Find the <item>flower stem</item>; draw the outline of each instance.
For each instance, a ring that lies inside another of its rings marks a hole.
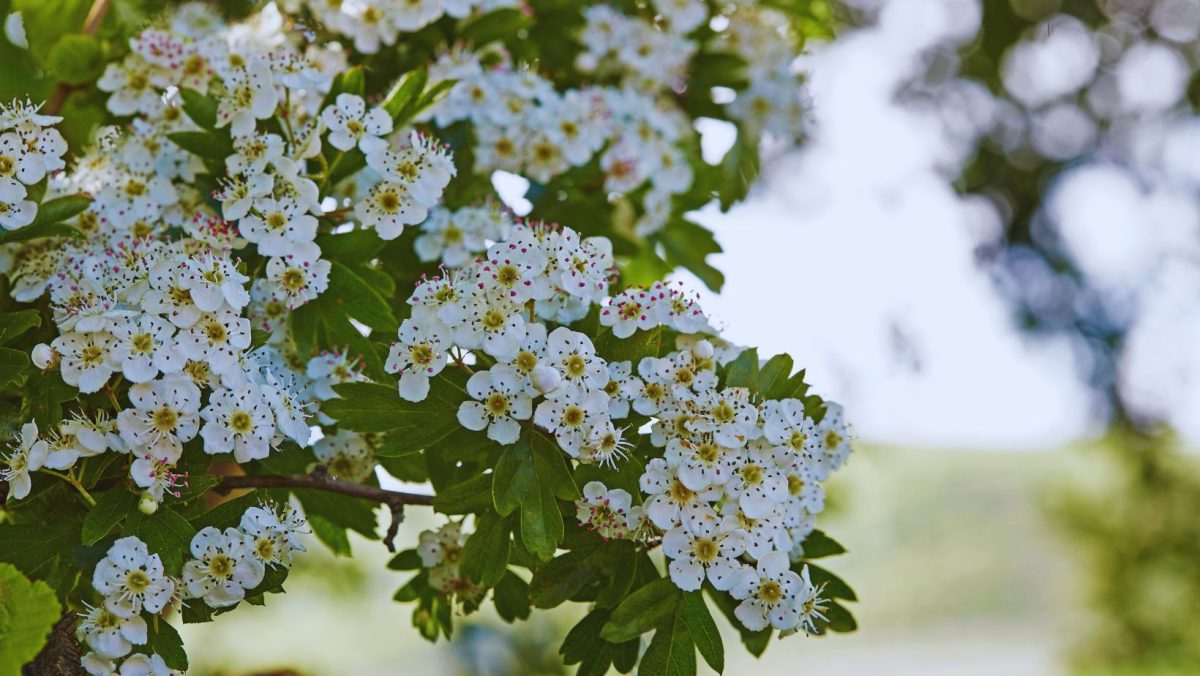
[[[64,474],[57,471],[43,468],[39,471],[57,477],[73,486],[76,490],[90,506],[96,506],[96,501],[77,479],[73,475]]]

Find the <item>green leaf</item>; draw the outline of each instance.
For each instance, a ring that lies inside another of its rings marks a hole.
[[[350,557],[352,553],[346,528],[335,524],[325,517],[318,515],[312,515],[308,517],[308,522],[314,533],[335,555]]]
[[[557,607],[577,594],[590,582],[599,576],[602,570],[593,556],[595,550],[573,551],[553,559],[537,569],[530,583],[530,595],[534,606],[543,609]]]
[[[53,568],[53,563],[62,555],[69,556],[74,547],[79,541],[79,522],[62,521],[51,525],[35,524],[7,524],[0,526],[0,562],[11,563],[27,575],[43,577],[46,572]]]
[[[476,517],[475,532],[469,536],[464,547],[461,566],[462,573],[486,588],[496,585],[506,572],[509,558],[510,536],[510,527],[507,519],[499,516],[490,511]],[[479,491],[486,496],[488,488],[484,487]]]
[[[638,362],[647,357],[658,357],[661,351],[663,334],[663,328],[659,326],[647,331],[638,331],[628,338],[622,339],[617,338],[610,332],[605,333],[595,341],[596,352],[610,362],[623,361],[631,361],[636,372]]]
[[[684,606],[680,603],[672,613],[658,625],[651,643],[642,657],[638,671],[639,675],[654,676],[693,676],[697,670],[695,647],[684,613]]]
[[[828,609],[824,613],[829,620],[828,627],[831,631],[839,633],[847,633],[855,631],[858,625],[851,612],[844,606],[836,602],[831,602]]]
[[[86,210],[91,204],[93,199],[87,195],[77,194],[70,194],[57,197],[39,204],[37,214],[33,222],[27,227],[45,226],[69,220]]]
[[[323,258],[343,261],[353,264],[360,264],[370,260],[376,256],[386,243],[373,230],[365,229],[359,229],[343,233],[318,236],[316,240]]]
[[[165,570],[172,575],[178,576],[182,574],[184,560],[188,553],[191,541],[196,531],[189,522],[169,507],[162,506],[152,515],[145,515],[136,510],[128,515],[124,533],[135,536],[145,542],[150,553],[159,555]]]
[[[39,429],[46,430],[52,429],[62,418],[62,403],[74,399],[78,393],[77,389],[64,383],[58,372],[49,372],[27,379],[24,390],[25,398],[24,417],[27,419],[31,417],[38,423]]]
[[[728,364],[725,375],[724,387],[745,387],[756,391],[759,372],[759,360],[757,349],[752,348],[742,352],[735,360]]]
[[[389,455],[398,455],[401,448],[422,449],[430,446],[460,428],[456,415],[460,403],[470,397],[463,388],[461,373],[444,372],[431,380],[429,396],[421,402],[409,402],[401,399],[395,387],[371,383],[346,383],[333,387],[340,397],[323,403],[322,411],[338,421],[339,426],[359,432],[389,432],[389,440],[395,440]]]
[[[707,664],[715,671],[722,672],[724,667],[724,653],[722,640],[717,627],[712,617],[700,591],[682,593],[680,610],[687,624],[691,636],[697,648]]]
[[[467,514],[485,511],[492,512],[492,503],[490,492],[492,477],[486,474],[481,474],[459,483],[451,485],[439,491],[434,498],[434,510],[444,514]]]
[[[697,224],[683,218],[677,218],[668,222],[659,235],[666,261],[670,264],[684,267],[693,273],[711,290],[719,292],[724,282],[723,274],[707,262],[707,256],[721,252],[721,248],[711,231]]]
[[[621,643],[635,638],[659,625],[674,612],[682,592],[668,578],[660,578],[641,587],[628,596],[613,612],[611,617],[600,634],[606,640],[613,643]]]
[[[518,619],[525,619],[529,617],[530,609],[529,587],[519,576],[508,570],[493,589],[493,598],[495,607],[501,618],[510,623]]]
[[[173,626],[161,618],[155,618],[155,622],[151,623],[148,635],[148,649],[159,655],[170,669],[182,671],[188,669],[188,660],[181,637]]]
[[[562,453],[555,444],[538,432],[524,431],[517,442],[506,447],[493,472],[492,494],[497,511],[505,516],[520,508],[520,532],[522,541],[531,552],[543,560],[551,559],[564,534],[563,518],[557,503],[557,499],[574,500],[579,495]]]
[[[242,496],[223,502],[214,507],[210,510],[192,519],[192,527],[197,531],[207,527],[213,527],[221,530],[239,525],[241,517],[248,508],[258,505],[262,495],[257,491],[252,491]]]
[[[400,552],[389,561],[387,568],[393,570],[419,570],[423,568],[423,565],[419,555],[415,549],[411,549]]]
[[[48,238],[67,237],[79,239],[83,238],[84,234],[75,228],[61,223],[35,223],[17,230],[0,233],[0,244],[12,244],[42,238]]]
[[[22,351],[4,347],[0,347],[0,386],[17,382],[31,365],[29,356]]]
[[[216,128],[218,104],[215,98],[200,93],[192,89],[186,88],[180,88],[183,109],[190,119],[203,129],[212,130]]]
[[[32,328],[41,325],[41,317],[38,309],[28,309],[17,311],[6,311],[0,314],[0,345],[6,344],[16,339]]]
[[[798,573],[804,566],[808,566],[811,582],[819,588],[824,584],[822,595],[826,597],[856,601],[857,596],[850,586],[839,577],[821,567],[811,563],[793,564],[793,570]]]
[[[42,581],[30,581],[15,567],[9,564],[0,564],[0,674],[20,674],[22,665],[29,662],[40,652],[60,614],[61,608],[52,588]]]
[[[345,309],[346,313],[370,328],[390,334],[394,334],[398,326],[396,319],[387,301],[357,275],[345,264],[334,260],[329,276],[329,286],[326,294]]]
[[[121,484],[101,494],[96,500],[96,505],[91,508],[84,519],[82,526],[81,540],[84,545],[90,546],[95,544],[104,538],[127,516],[137,510],[138,496],[125,489]]]
[[[407,118],[407,116],[401,117],[408,107],[414,106],[428,81],[428,70],[425,66],[405,73],[396,83],[386,97],[381,105],[396,121]]]
[[[563,658],[563,662],[568,665],[582,662],[590,656],[594,655],[597,651],[605,649],[605,643],[600,637],[600,632],[609,617],[609,611],[597,608],[583,617],[567,634],[559,651]]]
[[[839,543],[831,538],[821,530],[818,529],[811,532],[802,543],[803,559],[813,559],[826,557],[841,554],[846,552],[845,548]]]
[[[426,110],[434,106],[446,98],[458,83],[457,79],[446,79],[435,84],[422,94],[415,106],[404,111],[403,118],[405,119],[415,117]]]
[[[758,374],[757,383],[754,391],[764,396],[777,389],[789,379],[793,365],[793,359],[788,354],[780,354],[774,356],[761,367]]]
[[[517,36],[522,29],[527,29],[531,22],[529,18],[519,10],[512,8],[503,8],[467,21],[462,27],[459,33],[461,39],[477,48],[494,41]]]
[[[207,131],[185,131],[167,134],[168,138],[179,147],[202,158],[224,161],[226,157],[232,154],[234,149],[231,141],[226,135]]]
[[[758,631],[751,631],[742,625],[735,615],[735,610],[739,602],[727,593],[719,592],[709,588],[709,596],[714,605],[718,608],[728,621],[739,633],[742,643],[751,654],[757,657],[763,654],[774,632],[772,628],[768,627]]]

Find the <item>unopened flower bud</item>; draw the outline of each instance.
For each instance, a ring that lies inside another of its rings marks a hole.
[[[714,354],[714,349],[712,344],[707,340],[699,340],[692,346],[692,351],[695,356],[701,359],[711,359]]]
[[[138,503],[138,508],[140,512],[146,515],[152,515],[158,510],[159,503],[152,495],[147,492],[143,492]]]
[[[31,357],[33,363],[40,369],[45,370],[56,365],[58,360],[58,356],[54,349],[48,344],[42,343],[34,347]]]
[[[557,370],[548,365],[540,364],[534,368],[531,374],[531,382],[534,388],[543,394],[550,392],[557,388],[561,382],[561,377]]]

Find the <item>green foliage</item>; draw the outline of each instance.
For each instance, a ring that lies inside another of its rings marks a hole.
[[[0,674],[18,674],[21,667],[39,653],[60,613],[60,606],[51,588],[43,582],[29,580],[15,567],[9,564],[0,563]]]
[[[100,75],[103,68],[102,51],[100,43],[94,36],[78,34],[64,36],[55,43],[48,54],[46,64],[49,71],[57,80],[76,86],[96,80]]]
[[[520,533],[523,544],[533,553],[543,560],[550,559],[564,535],[562,514],[557,500],[575,500],[579,495],[561,450],[539,432],[522,432],[521,439],[516,443],[506,447],[497,463],[493,474],[492,493],[496,509],[503,516],[520,509]]]

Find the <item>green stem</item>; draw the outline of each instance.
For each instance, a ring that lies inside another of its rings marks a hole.
[[[96,501],[77,479],[73,476],[53,470],[43,468],[39,471],[57,477],[73,486],[76,490],[90,506],[96,506]]]

